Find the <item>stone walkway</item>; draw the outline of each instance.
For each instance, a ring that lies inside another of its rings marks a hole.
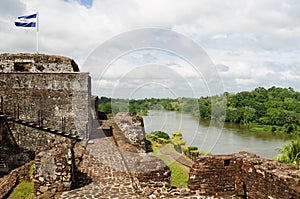
[[[73,190],[66,192],[61,193],[57,198],[72,198],[76,199],[89,198],[138,198],[134,191],[131,178],[126,172],[126,168],[118,149],[115,145],[112,137],[103,137],[103,138],[92,139],[93,144],[89,144],[87,148],[88,148],[90,155],[83,164],[81,171],[88,174],[88,176],[92,178],[92,183],[84,187]]]

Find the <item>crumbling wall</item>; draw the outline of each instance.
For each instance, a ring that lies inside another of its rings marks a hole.
[[[251,199],[262,198],[274,198],[282,199],[280,198],[291,199],[300,198],[300,172],[299,168],[290,165],[279,163],[275,161],[267,160],[254,155],[244,154],[246,155],[241,166],[241,175],[240,180],[244,185],[247,194],[247,198]]]
[[[54,72],[58,73],[65,72],[79,72],[78,65],[72,59],[65,57],[61,56],[57,56],[42,54],[35,54],[21,53],[19,54],[0,54],[0,72],[9,73],[14,72],[37,73],[46,72],[44,73]]]
[[[230,196],[235,195],[245,198],[253,199],[262,198],[300,198],[300,170],[295,167],[262,158],[250,153],[241,152],[231,155],[201,156],[196,160],[190,172],[188,185],[193,193],[212,196],[212,195],[221,196],[225,198],[230,198]]]
[[[115,115],[114,119],[118,126],[122,131],[127,139],[129,140],[131,144],[135,146],[139,152],[146,152],[146,142],[145,133],[144,129],[143,118],[139,116],[135,116],[129,113],[121,112]]]

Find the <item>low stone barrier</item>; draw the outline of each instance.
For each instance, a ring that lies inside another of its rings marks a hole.
[[[261,158],[257,155],[244,152],[230,155],[214,155],[201,156],[196,160],[190,172],[188,186],[192,191],[194,193],[209,196],[215,195],[216,196],[221,196],[225,198],[230,197],[234,195],[249,199],[266,198],[272,199],[277,198],[300,198],[300,170],[296,167]]]

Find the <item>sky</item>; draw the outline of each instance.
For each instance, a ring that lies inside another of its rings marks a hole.
[[[260,85],[267,88],[274,86],[283,87],[291,87],[300,92],[300,2],[296,0],[248,0],[243,1],[225,0],[221,1],[213,0],[97,0],[0,0],[0,53],[18,53],[22,52],[35,53],[36,49],[36,30],[32,28],[20,28],[13,25],[18,16],[39,12],[39,53],[68,56],[78,63],[81,71],[87,71],[91,73],[93,86],[93,93],[102,96],[129,98],[162,97],[198,97],[210,95],[225,91],[233,93],[252,90]]]

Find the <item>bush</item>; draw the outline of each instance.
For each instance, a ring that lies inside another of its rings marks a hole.
[[[163,138],[167,140],[170,140],[170,138],[168,134],[164,132],[160,131],[156,131],[151,133],[153,134],[159,138]]]

